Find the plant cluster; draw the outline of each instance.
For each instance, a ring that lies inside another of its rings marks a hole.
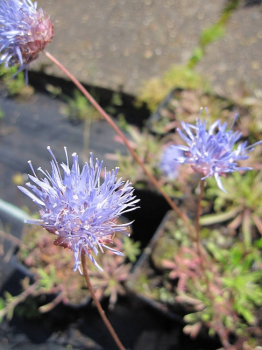
[[[131,146],[149,171],[158,181],[166,193],[173,197],[181,198],[187,196],[187,194],[191,192],[194,181],[189,175],[192,174],[192,170],[186,168],[182,169],[176,161],[169,157],[170,152],[169,151],[171,145],[178,139],[173,135],[169,135],[166,137],[161,137],[151,134],[148,130],[144,129],[141,131],[137,128],[129,125],[126,129],[129,135]],[[154,190],[154,187],[144,172],[131,155],[122,155],[117,153],[118,164],[120,169],[119,172],[124,179],[130,179],[131,182],[135,184],[136,188]]]
[[[260,320],[258,310],[262,305],[261,266],[262,262],[261,247],[261,171],[244,172],[258,165],[261,160],[261,152],[255,146],[262,142],[250,131],[245,133],[255,143],[249,147],[246,140],[233,123],[229,130],[226,124],[218,120],[212,123],[212,117],[208,115],[208,120],[197,120],[197,124],[181,123],[182,127],[177,129],[185,144],[180,146],[176,144],[170,147],[170,163],[172,159],[179,163],[190,164],[195,173],[199,173],[201,186],[198,191],[189,193],[182,205],[188,208],[190,217],[196,220],[196,237],[183,225],[183,221],[172,214],[154,240],[155,246],[152,252],[153,268],[146,264],[140,271],[140,275],[130,282],[129,287],[139,293],[166,304],[171,312],[185,314],[186,327],[185,332],[195,337],[205,326],[211,335],[218,334],[225,348],[230,348],[232,339],[237,338],[254,345],[260,336],[259,325]],[[188,207],[185,202],[194,202],[196,206]],[[181,151],[183,155],[176,155],[177,150]],[[201,205],[204,215],[200,217]],[[181,303],[185,309],[179,310]],[[249,152],[252,152],[248,164]]]
[[[226,223],[228,228],[234,233],[244,240],[246,245],[250,246],[254,240],[259,238],[262,233],[262,203],[261,188],[262,172],[261,171],[252,171],[243,176],[239,173],[235,173],[230,177],[225,180],[227,187],[231,189],[228,193],[218,193],[217,189],[211,181],[208,181],[208,187],[206,193],[206,199],[213,202],[214,213],[208,215],[204,215],[201,219],[201,225],[213,225],[219,223]]]
[[[87,303],[91,297],[86,285],[85,281],[81,275],[74,272],[74,263],[72,259],[71,254],[67,249],[62,249],[54,244],[54,237],[45,230],[41,228],[33,228],[27,225],[24,230],[23,235],[18,254],[19,261],[25,265],[28,269],[28,273],[34,277],[35,282],[32,286],[27,276],[22,282],[22,293],[15,296],[5,293],[5,299],[0,299],[0,317],[7,316],[10,320],[15,312],[22,316],[32,317],[38,314],[47,312],[54,308],[58,303],[63,303],[70,306],[77,307]],[[103,266],[104,271],[98,270],[93,264],[89,264],[90,276],[96,294],[99,299],[109,297],[109,307],[112,309],[117,301],[118,295],[124,295],[126,292],[124,284],[128,277],[131,269],[137,258],[140,253],[139,242],[133,242],[133,240],[125,237],[115,239],[116,248],[124,252],[125,256],[116,256],[110,251],[108,251],[98,257],[100,265]],[[39,296],[40,300],[41,307],[39,305]]]
[[[81,170],[78,155],[73,152],[71,167],[65,147],[66,162],[59,165],[50,147],[47,147],[52,159],[50,172],[38,168],[38,174],[29,161],[32,173],[26,186],[17,187],[39,207],[39,217],[26,221],[37,226],[37,230],[28,230],[19,250],[20,259],[34,274],[34,284],[28,278],[23,281],[23,292],[17,296],[6,295],[6,300],[0,299],[0,318],[11,317],[15,308],[32,297],[41,297],[46,294],[55,294],[54,300],[39,307],[41,312],[47,312],[60,302],[80,302],[86,298],[87,286],[104,322],[120,350],[125,349],[103,311],[99,299],[105,296],[109,298],[109,308],[113,308],[119,295],[125,294],[125,286],[130,284],[131,267],[140,251],[138,243],[133,243],[128,239],[116,237],[118,233],[129,235],[130,222],[120,222],[119,218],[124,214],[138,208],[131,180],[138,186],[152,187],[151,182],[164,197],[175,212],[175,218],[166,222],[150,256],[150,261],[137,279],[137,290],[172,307],[170,311],[177,311],[178,305],[186,323],[185,331],[195,337],[205,325],[211,334],[218,334],[224,349],[237,349],[239,343],[252,343],[259,330],[259,319],[257,308],[262,306],[262,264],[261,251],[262,247],[261,178],[261,146],[261,125],[256,108],[250,109],[250,101],[244,98],[239,105],[245,117],[239,123],[239,131],[236,124],[235,108],[231,102],[206,93],[208,89],[207,84],[192,69],[204,56],[207,45],[221,37],[225,31],[225,24],[239,4],[238,0],[227,1],[218,21],[202,32],[199,43],[185,67],[173,67],[161,81],[153,79],[141,95],[141,101],[148,101],[153,96],[149,106],[153,109],[169,90],[174,87],[187,88],[187,91],[173,90],[167,102],[160,107],[150,126],[150,131],[142,132],[134,128],[126,127],[132,140],[128,140],[116,124],[72,74],[49,53],[45,52],[46,56],[70,78],[85,97],[76,92],[73,100],[69,100],[67,115],[76,120],[85,120],[86,125],[84,146],[88,147],[89,122],[97,112],[111,125],[132,156],[118,156],[123,177],[117,178],[119,169],[103,170],[102,163],[91,154]],[[31,0],[7,0],[0,3],[0,61],[8,68],[18,65],[18,71],[25,71],[26,82],[30,63],[36,59],[53,37],[54,29],[49,16]],[[9,89],[12,94],[24,88],[20,76]],[[199,112],[200,103],[209,107],[211,114],[204,117]],[[122,105],[118,95],[114,95],[114,106]],[[256,96],[256,106],[261,106],[261,97]],[[250,124],[246,117],[252,109]],[[171,197],[179,197],[179,207],[176,202]],[[200,86],[205,93],[193,90]],[[257,167],[253,173],[243,174]],[[32,306],[29,315],[36,310]],[[93,114],[88,120],[86,113]],[[179,166],[185,163],[191,167]]]
[[[61,111],[72,123],[76,123],[76,124],[87,120],[91,123],[93,121],[101,118],[99,114],[86,99],[78,90],[75,90],[72,98],[65,96],[62,98],[64,99],[66,103],[62,106]]]
[[[211,335],[218,334],[225,346],[231,335],[236,335],[244,339],[249,339],[255,334],[255,330],[260,328],[258,326],[257,308],[262,306],[261,298],[262,294],[261,276],[262,274],[261,268],[262,260],[260,245],[260,241],[255,242],[252,247],[247,248],[244,242],[236,239],[232,240],[230,246],[225,245],[226,238],[218,231],[214,232],[210,231],[205,247],[206,251],[204,265],[205,268],[208,272],[204,275],[199,255],[195,246],[191,247],[184,245],[179,246],[171,259],[162,259],[163,268],[167,269],[170,288],[174,293],[176,302],[182,303],[187,307],[191,307],[194,311],[187,314],[184,318],[188,324],[185,328],[186,333],[196,336],[198,332],[202,329],[204,324],[208,329]]]

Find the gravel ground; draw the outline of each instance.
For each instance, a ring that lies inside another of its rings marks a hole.
[[[48,50],[52,53],[80,79],[84,82],[116,90],[120,90],[137,95],[142,82],[154,76],[159,76],[174,64],[186,63],[198,41],[201,30],[207,27],[218,19],[226,0],[209,1],[203,0],[107,0],[78,0],[77,3],[70,0],[41,0],[38,4],[51,14],[55,27],[55,36]],[[235,91],[243,82],[253,88],[262,88],[262,68],[261,64],[262,44],[262,12],[261,1],[246,1],[242,2],[240,7],[234,14],[227,26],[226,37],[210,45],[206,56],[197,68],[206,77],[211,81],[216,91],[226,95],[233,95]],[[59,76],[63,75],[58,69],[48,63],[47,59],[42,55],[40,59],[32,65],[32,69],[41,69],[45,63],[45,69],[47,73]]]

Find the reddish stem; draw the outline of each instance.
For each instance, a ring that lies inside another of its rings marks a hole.
[[[118,337],[114,329],[106,316],[104,311],[99,301],[96,296],[94,291],[90,280],[86,263],[86,258],[85,254],[81,254],[81,260],[83,271],[88,288],[99,312],[104,322],[115,342],[120,350],[126,350],[125,348]]]
[[[44,51],[45,55],[66,74],[68,77],[77,87],[89,101],[93,106],[104,118],[120,137],[133,157],[143,170],[144,172],[152,183],[163,196],[170,206],[177,214],[181,218],[188,229],[191,233],[194,229],[189,225],[187,217],[184,212],[180,210],[177,206],[161,187],[161,186],[155,178],[147,169],[141,160],[131,146],[129,142],[122,132],[114,122],[112,119],[95,100],[89,93],[76,77],[69,72],[55,57],[48,52]]]

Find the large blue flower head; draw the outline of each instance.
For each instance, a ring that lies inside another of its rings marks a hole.
[[[67,163],[62,163],[63,177],[60,171],[60,168],[49,146],[48,149],[53,159],[51,162],[51,174],[39,168],[38,169],[44,176],[43,180],[38,178],[30,162],[29,162],[33,175],[28,175],[33,184],[27,182],[27,185],[35,194],[23,187],[19,186],[20,190],[30,197],[41,208],[40,211],[41,220],[31,220],[26,222],[40,225],[53,234],[58,235],[54,243],[70,249],[74,252],[75,262],[74,270],[80,269],[81,254],[86,254],[96,267],[101,268],[94,258],[98,253],[100,249],[102,253],[104,248],[108,249],[118,255],[123,255],[123,254],[107,245],[113,243],[114,234],[117,232],[127,233],[129,224],[117,224],[117,218],[124,213],[136,209],[136,204],[139,200],[134,197],[133,193],[134,189],[128,181],[124,182],[116,177],[118,169],[113,170],[109,172],[104,169],[104,178],[101,183],[100,177],[102,168],[102,164],[98,160],[94,163],[92,154],[90,154],[90,161],[84,165],[82,171],[80,171],[77,153],[72,154],[73,162],[71,170],[69,166],[67,152],[65,147]]]
[[[204,175],[203,180],[208,177],[212,177],[214,176],[218,186],[222,191],[226,192],[221,181],[220,176],[224,176],[228,173],[238,171],[245,171],[253,169],[249,167],[239,167],[237,163],[238,161],[248,159],[249,157],[249,153],[254,150],[254,147],[262,142],[260,141],[247,147],[247,141],[237,144],[243,133],[237,131],[233,132],[232,127],[227,130],[227,123],[221,123],[219,119],[209,127],[207,127],[207,121],[198,119],[197,118],[196,125],[181,122],[184,133],[179,129],[177,130],[182,139],[186,142],[187,146],[173,146],[184,152],[184,155],[176,159],[178,162],[183,163],[190,164],[194,171]]]
[[[39,56],[40,51],[42,51],[51,40],[54,34],[53,26],[48,15],[45,14],[41,8],[37,10],[37,3],[30,0],[0,0],[0,51],[1,55],[0,59],[0,63],[6,62],[5,63],[6,68],[17,64],[20,65],[19,71],[24,70],[28,71],[29,64]]]

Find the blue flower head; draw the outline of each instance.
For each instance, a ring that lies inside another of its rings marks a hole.
[[[173,146],[184,152],[183,156],[177,158],[176,160],[181,163],[190,164],[194,171],[204,175],[203,180],[208,177],[212,177],[214,176],[218,186],[222,191],[226,192],[222,184],[220,177],[232,172],[239,171],[245,171],[253,169],[249,167],[239,167],[237,164],[238,161],[248,159],[249,157],[249,153],[254,150],[254,147],[262,142],[260,141],[247,147],[247,141],[237,144],[243,133],[237,131],[233,133],[232,128],[227,129],[227,123],[221,123],[219,119],[208,128],[206,120],[197,119],[196,125],[181,122],[183,131],[177,129],[178,133],[187,145],[185,146]]]
[[[57,162],[49,146],[48,149],[52,157],[51,166],[51,173],[38,169],[44,176],[43,180],[38,178],[30,162],[29,162],[33,175],[28,175],[32,183],[26,183],[32,192],[23,187],[18,188],[32,199],[40,208],[40,212],[41,220],[29,220],[28,223],[36,224],[40,225],[53,234],[57,236],[54,244],[60,245],[73,251],[75,260],[74,270],[80,270],[81,254],[86,254],[96,267],[102,270],[94,258],[97,254],[105,248],[118,255],[123,255],[122,253],[108,246],[108,244],[112,244],[114,235],[117,232],[127,233],[129,223],[121,225],[117,223],[117,218],[122,214],[137,208],[135,205],[138,201],[133,194],[134,190],[129,181],[125,182],[116,177],[118,169],[107,171],[104,168],[104,178],[102,182],[100,178],[102,163],[97,160],[94,165],[92,153],[90,155],[90,161],[84,165],[82,171],[80,171],[77,153],[72,154],[73,162],[71,170],[69,166],[67,152],[65,147],[67,163],[62,163],[63,177]]]
[[[165,176],[171,180],[173,180],[178,176],[178,172],[180,164],[176,159],[182,155],[182,153],[176,146],[172,145],[168,147],[163,151],[161,162],[160,165],[160,169],[161,169]]]
[[[53,26],[48,15],[45,14],[41,8],[37,10],[37,3],[30,0],[1,0],[0,3],[0,63],[5,62],[5,67],[7,68],[11,66],[18,65],[20,66],[18,72],[22,70],[26,70],[26,80],[29,64],[39,56],[40,51],[42,51],[51,40],[54,34]]]

